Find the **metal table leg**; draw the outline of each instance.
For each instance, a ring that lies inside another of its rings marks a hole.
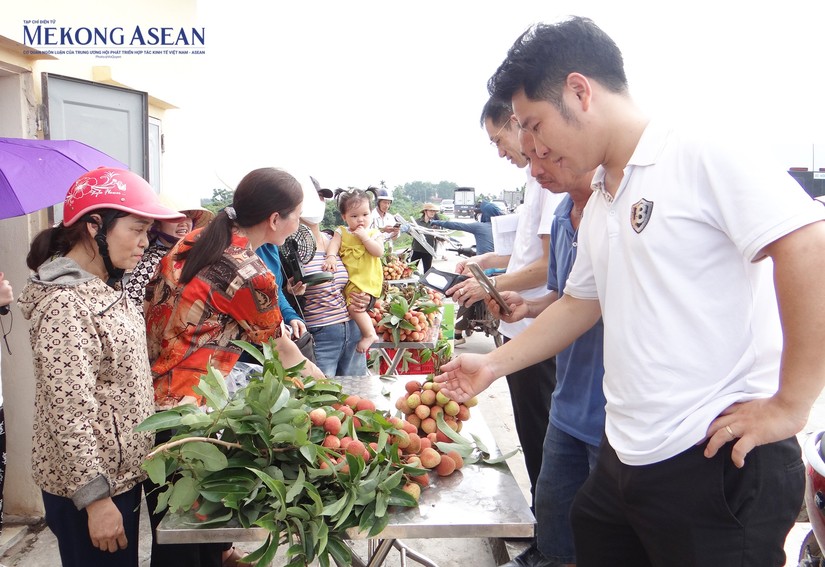
[[[432,560],[410,548],[400,540],[394,539],[380,539],[376,540],[370,539],[367,544],[368,550],[368,559],[366,562],[353,552],[352,555],[352,565],[356,567],[379,567],[383,565],[391,549],[394,548],[398,550],[401,557],[401,567],[406,567],[406,559],[408,556],[414,561],[426,567],[439,567]]]

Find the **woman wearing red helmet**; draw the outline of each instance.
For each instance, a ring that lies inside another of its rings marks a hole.
[[[147,233],[155,219],[175,219],[181,214],[160,205],[149,183],[130,171],[102,167],[81,176],[70,188],[65,199],[63,222],[36,235],[26,259],[34,273],[18,301],[25,318],[31,320],[30,334],[36,376],[33,475],[42,492],[47,523],[57,538],[63,567],[98,566],[137,567],[140,484],[145,475],[139,466],[152,446],[152,436],[133,429],[153,412],[153,403],[143,318],[122,290],[121,276],[136,265],[148,243]]]

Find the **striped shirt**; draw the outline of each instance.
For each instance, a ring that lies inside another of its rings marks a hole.
[[[342,291],[349,280],[348,274],[339,257],[336,261],[335,271],[333,279],[307,288],[304,296],[305,302],[303,314],[305,323],[308,328],[325,326],[348,321],[349,317]],[[312,273],[321,271],[325,258],[324,252],[318,250],[312,260],[304,266],[304,273]]]

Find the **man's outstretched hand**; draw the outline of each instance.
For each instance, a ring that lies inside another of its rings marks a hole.
[[[459,403],[463,403],[485,390],[496,378],[487,360],[486,355],[474,354],[463,354],[448,363],[441,366],[442,373],[434,377],[434,381],[442,384],[442,391],[447,395]]]

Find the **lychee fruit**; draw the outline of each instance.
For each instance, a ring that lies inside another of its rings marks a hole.
[[[422,420],[428,418],[430,415],[430,407],[422,403],[415,408],[414,413],[418,418]]]
[[[427,487],[430,483],[430,479],[429,474],[425,472],[424,474],[409,477],[411,480],[419,484],[423,487]]]
[[[436,393],[430,389],[431,390],[425,390],[421,392],[420,397],[423,404],[430,406],[434,405],[436,402]]]
[[[422,385],[420,382],[412,380],[407,382],[405,386],[406,391],[410,394],[417,392],[421,389]]]
[[[407,404],[409,409],[413,410],[421,404],[421,399],[419,393],[412,393],[407,398]]]
[[[428,469],[432,469],[438,466],[441,461],[441,454],[433,448],[429,448],[425,449],[422,449],[419,455],[420,461],[421,459],[422,466]]]
[[[322,408],[316,408],[309,412],[309,416],[311,421],[314,426],[323,426],[327,416],[326,411]]]
[[[462,468],[464,463],[463,458],[457,451],[451,450],[445,454],[450,457],[455,463],[455,469],[458,470]]]
[[[363,398],[357,402],[355,408],[356,411],[362,411],[366,410],[375,411],[376,409],[375,403],[371,400]]]
[[[454,460],[448,455],[442,455],[441,459],[439,463],[436,468],[436,471],[439,476],[448,476],[453,473],[456,469],[456,464]]]
[[[453,400],[449,400],[444,406],[444,413],[450,416],[457,416],[460,410],[459,404]]]
[[[333,435],[327,435],[324,439],[322,443],[322,447],[333,449],[337,449],[341,447],[341,440],[337,437]]]
[[[407,493],[411,495],[416,502],[418,502],[421,494],[421,486],[414,482],[408,482],[403,486],[402,490]]]
[[[336,435],[340,432],[341,428],[341,420],[336,416],[328,416],[324,422],[324,429],[332,435]]]
[[[346,452],[353,455],[358,456],[363,456],[366,451],[366,447],[362,441],[353,439],[346,447]]]

